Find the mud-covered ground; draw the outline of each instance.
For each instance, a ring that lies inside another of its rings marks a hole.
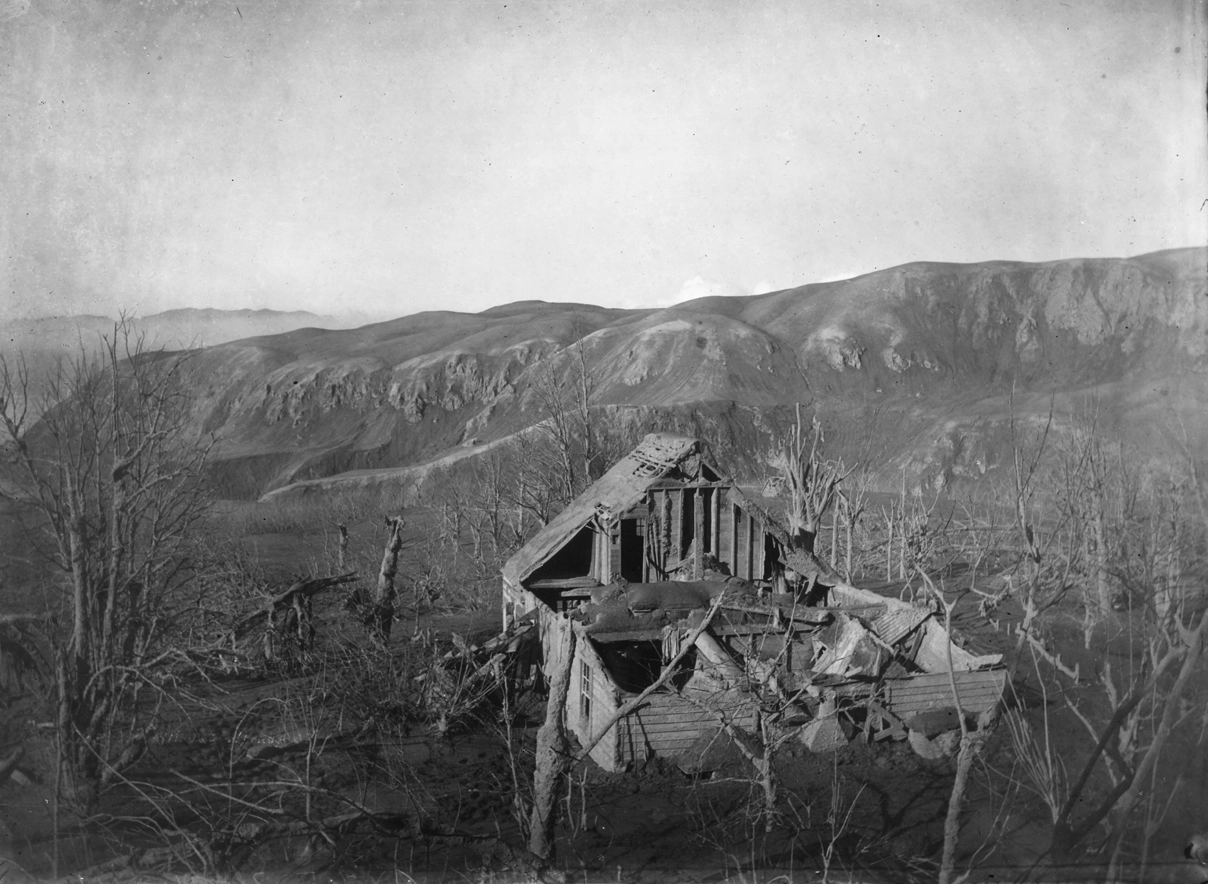
[[[525,880],[532,875],[508,861],[496,846],[521,847],[536,730],[544,714],[544,697],[536,693],[492,694],[466,709],[447,703],[443,718],[432,711],[432,662],[498,632],[497,598],[430,600],[407,580],[389,654],[373,656],[340,588],[320,596],[316,609],[317,643],[305,659],[257,671],[180,670],[170,692],[158,699],[161,723],[145,757],[106,796],[99,816],[83,832],[63,813],[55,826],[54,780],[46,775],[49,744],[29,746],[25,775],[0,787],[0,843],[6,861],[0,882],[86,870],[84,880],[131,874],[112,859],[244,880]],[[954,768],[954,759],[924,760],[902,741],[867,742],[856,734],[847,746],[818,756],[790,738],[775,757],[780,813],[770,824],[760,813],[763,795],[750,764],[721,735],[705,760],[654,759],[632,772],[606,773],[587,762],[574,770],[560,803],[556,871],[575,881],[829,880],[928,881],[936,876]],[[973,773],[963,810],[958,870],[972,870],[971,880],[1014,880],[1028,873],[1054,880],[1100,880],[1104,869],[1089,863],[1058,870],[1048,864],[1049,811],[1025,785],[1004,728],[998,729]],[[1076,608],[1051,614],[1047,629],[1064,666],[1079,669],[1080,682],[1052,680],[1048,665],[1024,653],[1010,695],[1073,763],[1089,749],[1087,729],[1069,709],[1094,691],[1094,677],[1110,662],[1120,671],[1138,654],[1132,610],[1102,624],[1087,651]],[[1208,827],[1208,782],[1199,723],[1180,730],[1166,752],[1173,759],[1149,785],[1167,805],[1150,839],[1145,879],[1175,883],[1201,880],[1180,855],[1188,834]],[[241,542],[263,565],[266,584],[283,586],[303,566],[321,570],[331,558],[331,531],[247,531]],[[1010,599],[985,616],[970,593],[956,609],[954,628],[977,650],[1014,654],[1020,610]],[[402,573],[432,566],[420,546],[423,520],[415,520]],[[368,523],[352,526],[364,562],[373,562],[380,530]],[[1205,708],[1205,690],[1201,678],[1186,711]],[[897,596],[897,584],[869,587]]]

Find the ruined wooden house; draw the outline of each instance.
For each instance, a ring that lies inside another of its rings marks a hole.
[[[814,558],[791,549],[787,533],[768,505],[737,485],[706,459],[696,439],[653,433],[531,539],[503,568],[503,614],[505,629],[524,618],[537,619],[547,673],[556,669],[563,630],[577,631],[566,722],[581,741],[588,742],[625,702],[653,684],[690,635],[699,634],[674,676],[641,707],[609,729],[590,754],[604,769],[617,770],[653,755],[676,757],[725,725],[750,729],[770,691],[804,724],[841,706],[858,707],[870,738],[905,736],[913,720],[952,706],[950,685],[946,693],[935,674],[954,670],[964,713],[977,713],[998,702],[1004,684],[997,657],[974,656],[955,646],[930,610],[850,586]],[[697,631],[708,610],[713,616],[705,630]]]

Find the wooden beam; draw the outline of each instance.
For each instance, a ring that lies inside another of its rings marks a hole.
[[[654,641],[661,640],[662,634],[662,628],[654,629],[593,633],[589,632],[584,633],[588,638],[600,643],[610,643],[644,641]]]
[[[683,520],[684,512],[682,487],[667,491],[671,499],[672,513],[672,528],[671,547],[668,551],[668,563],[673,560],[677,562],[682,558],[684,550],[682,541],[683,535]]]
[[[649,490],[660,491],[667,489],[679,489],[685,487],[683,483],[672,479],[662,479],[651,483],[648,487]],[[702,482],[698,484],[694,482],[692,487],[711,489],[729,490],[734,487],[732,482],[726,481],[720,481],[716,482]]]
[[[693,562],[693,580],[700,580],[703,575],[704,521],[705,517],[704,508],[704,492],[699,490],[692,491],[694,505],[693,510],[694,519],[693,530],[693,547],[694,551]]]
[[[763,579],[766,572],[766,542],[762,518],[757,523],[752,519],[752,546],[754,562],[753,579]]]
[[[751,624],[735,626],[718,626],[711,629],[714,634],[721,637],[760,635],[768,634],[779,637],[784,635],[786,631],[778,631],[770,624]],[[793,625],[789,631],[793,637],[812,634],[816,631],[816,626],[809,626]]]
[[[739,531],[741,515],[741,511],[736,504],[730,502],[728,506],[730,513],[730,547],[728,561],[731,574],[736,577],[741,576],[739,569]]]
[[[743,519],[745,530],[745,538],[743,543],[744,577],[749,580],[754,578],[752,558],[752,554],[754,526],[754,520],[750,513],[743,510]]]
[[[659,526],[660,536],[660,559],[659,566],[661,573],[659,579],[663,579],[667,569],[672,532],[672,508],[669,492],[660,493],[660,515]]]

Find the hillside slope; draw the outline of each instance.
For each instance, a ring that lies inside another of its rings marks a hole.
[[[782,416],[797,402],[811,401],[831,423],[834,443],[912,469],[950,471],[962,457],[968,466],[995,456],[993,443],[965,445],[964,436],[1006,420],[1010,411],[1076,410],[1088,398],[1098,399],[1104,420],[1124,435],[1142,433],[1166,412],[1199,420],[1208,369],[1208,249],[1182,249],[1126,259],[959,265],[916,263],[839,281],[749,297],[711,297],[661,310],[618,310],[562,303],[521,302],[474,314],[431,312],[352,330],[304,329],[208,347],[194,359],[198,429],[217,435],[219,464],[239,494],[256,494],[301,479],[316,479],[346,471],[406,466],[437,458],[457,446],[501,439],[543,418],[531,385],[539,371],[569,379],[581,353],[595,385],[595,404],[615,415],[693,409],[716,414],[734,408]]]
[[[145,348],[174,350],[215,345],[256,335],[275,335],[304,327],[338,328],[344,323],[336,318],[303,311],[179,309],[131,319],[135,335],[145,335]],[[79,358],[81,351],[91,354],[98,352],[104,337],[113,337],[116,318],[97,315],[71,315],[5,321],[0,337],[0,355],[13,369],[22,360],[28,368],[32,398],[36,403],[49,388],[49,380],[59,362],[69,363]]]

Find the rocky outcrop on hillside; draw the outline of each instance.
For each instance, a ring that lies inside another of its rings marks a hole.
[[[744,421],[807,401],[831,417],[830,435],[854,452],[849,460],[873,457],[908,468],[932,485],[990,468],[1007,395],[1035,394],[1036,403],[1056,395],[1071,409],[1083,394],[1103,398],[1127,431],[1130,413],[1153,420],[1151,388],[1166,398],[1165,405],[1202,401],[1208,363],[1208,249],[1187,249],[1127,259],[962,265],[912,264],[851,279],[744,298],[711,297],[661,310],[605,310],[581,305],[520,303],[475,314],[429,313],[351,331],[307,330],[208,348],[196,357],[198,425],[216,434],[218,458],[263,464],[260,489],[350,469],[386,468],[424,462],[461,445],[503,439],[543,418],[533,380],[542,372],[561,379],[568,392],[585,364],[602,420],[640,413],[649,424],[661,414],[717,414],[741,406]],[[994,401],[1000,414],[991,421],[981,405]],[[724,433],[728,419],[699,429]],[[1165,378],[1192,378],[1172,385]]]
[[[1004,262],[970,265],[912,264],[845,281],[799,288],[752,298],[741,317],[796,344],[806,374],[834,392],[904,390],[912,393],[944,387],[1014,382],[1031,385],[1089,383],[1117,380],[1126,376],[1203,368],[1208,354],[1208,251],[1188,249],[1120,260],[1073,260],[1034,264]]]
[[[268,426],[287,420],[294,428],[318,421],[331,412],[347,410],[363,413],[389,408],[398,411],[409,424],[419,423],[431,407],[453,412],[475,403],[487,406],[515,395],[514,380],[531,361],[533,355],[524,348],[500,358],[492,358],[470,353],[451,353],[435,359],[419,359],[391,367],[349,363],[339,363],[317,367],[288,365],[272,373],[265,382],[263,397],[257,402],[249,402],[250,409],[261,414]]]

